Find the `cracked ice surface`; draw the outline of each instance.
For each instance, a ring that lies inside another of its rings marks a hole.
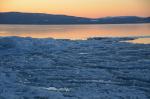
[[[22,37],[1,37],[0,40],[0,99],[149,99],[150,97],[150,44],[134,44],[122,42],[119,41],[134,39],[132,38],[98,38],[81,41],[46,39],[20,38]]]

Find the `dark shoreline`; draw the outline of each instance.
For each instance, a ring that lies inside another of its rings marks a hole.
[[[118,24],[122,25],[126,24],[124,25],[129,24],[150,24],[150,22],[146,22],[148,23],[101,23],[97,24],[99,23],[95,24],[97,23],[90,24],[92,23],[87,23],[83,24],[85,23],[81,24],[77,23],[78,24],[18,24],[4,23],[5,24],[1,23],[0,24],[1,25],[116,25],[114,24],[118,25],[116,24],[120,25]]]

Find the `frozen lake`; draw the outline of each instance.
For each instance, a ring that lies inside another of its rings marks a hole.
[[[2,38],[1,36],[0,41],[0,99],[150,99],[150,44],[135,44],[119,41],[131,40],[135,38],[98,38],[86,40],[79,40],[74,41],[68,40],[42,39],[25,38],[15,37],[8,37]]]
[[[0,99],[150,99],[150,42],[150,24],[118,24],[110,25],[112,24],[108,25],[0,25],[0,93]],[[6,37],[8,36],[20,36],[18,37]],[[91,38],[93,37],[101,37],[99,38]],[[73,40],[66,40],[71,39]]]

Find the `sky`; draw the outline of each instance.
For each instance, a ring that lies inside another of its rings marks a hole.
[[[58,14],[62,14],[76,16],[94,18],[111,16],[143,16],[145,17],[150,16],[150,10],[149,12],[150,6],[150,0],[0,0],[0,12],[9,12],[13,11],[18,12],[26,12],[41,13]]]

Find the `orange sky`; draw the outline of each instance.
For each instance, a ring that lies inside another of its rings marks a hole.
[[[0,0],[0,12],[16,11],[21,12],[38,12],[42,13],[59,14],[71,15],[75,16],[90,17],[94,18],[96,17],[115,16],[126,16],[130,15],[143,16],[150,16],[150,10],[149,12],[150,6],[150,0]]]

